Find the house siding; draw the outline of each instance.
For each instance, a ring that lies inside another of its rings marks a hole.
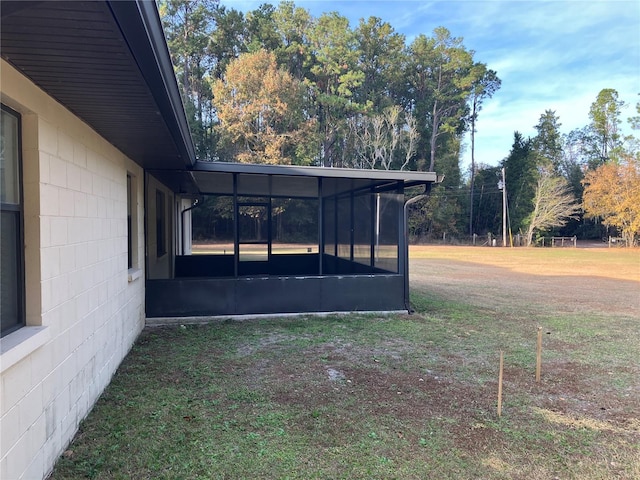
[[[2,338],[0,397],[0,479],[36,479],[45,477],[74,436],[80,423],[97,400],[144,326],[144,274],[132,278],[127,267],[127,173],[135,180],[137,220],[137,269],[144,270],[144,172],[140,167],[2,59],[0,83],[3,103],[22,114],[26,322],[26,331],[36,326],[42,340],[34,346],[16,340],[21,330]],[[6,346],[12,342],[17,346],[8,352]]]

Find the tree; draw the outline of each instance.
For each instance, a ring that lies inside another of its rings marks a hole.
[[[274,19],[275,8],[269,4],[261,4],[258,9],[248,12],[245,17],[248,41],[247,48],[249,52],[256,52],[260,50],[274,51],[281,47],[281,38],[276,30],[276,23]]]
[[[428,141],[429,156],[428,171],[434,171],[436,164],[436,155],[439,138],[445,134],[460,134],[463,127],[462,119],[466,117],[467,108],[466,103],[472,85],[471,68],[473,64],[472,54],[463,47],[461,38],[453,37],[445,27],[439,27],[434,30],[434,38],[419,35],[410,46],[410,61],[409,67],[413,101],[415,108],[414,114],[420,123],[424,146]]]
[[[604,89],[599,92],[596,101],[590,106],[589,116],[591,120],[591,129],[594,136],[595,158],[593,164],[596,166],[604,163],[617,156],[622,145],[621,136],[619,130],[621,110],[626,104],[622,101],[618,100],[618,92],[613,89]]]
[[[640,138],[631,135],[626,137],[627,147],[628,153],[636,156],[636,158],[640,159]],[[636,131],[640,131],[640,102],[638,102],[635,107],[637,115],[628,118],[628,122],[632,130]]]
[[[354,33],[349,27],[348,19],[334,12],[329,14],[324,14],[314,23],[309,36],[310,37],[312,65],[310,69],[310,84],[316,111],[321,142],[320,155],[322,166],[331,166],[340,164],[340,154],[337,144],[346,132],[346,119],[348,115],[360,111],[360,105],[353,101],[354,90],[362,84],[365,75],[356,67],[359,54]]]
[[[281,47],[276,50],[276,56],[280,65],[285,65],[290,73],[297,79],[302,81],[309,76],[310,60],[310,56],[309,33],[312,27],[312,18],[308,11],[299,7],[295,7],[294,2],[284,1],[280,3],[273,16],[276,26],[277,31],[281,38]]]
[[[583,169],[584,171],[588,164],[588,154],[586,144],[588,141],[585,129],[575,129],[567,134],[562,136],[563,149],[563,154],[559,169],[559,173],[569,182],[573,189],[576,198],[581,198],[583,190],[582,181],[584,177]]]
[[[396,33],[391,25],[376,17],[370,17],[366,21],[362,18],[355,31],[355,35],[359,54],[358,67],[364,74],[362,85],[355,91],[355,97],[359,104],[372,108],[374,112],[379,113],[385,109],[399,102],[398,90],[403,78],[399,74],[406,55],[404,45],[405,39],[403,35]]]
[[[583,180],[584,188],[583,204],[587,218],[600,218],[605,225],[619,230],[628,246],[634,245],[637,237],[640,233],[640,161],[632,156],[627,156],[620,164],[608,163],[588,172]]]
[[[514,132],[514,142],[508,157],[504,160],[502,165],[506,170],[507,198],[509,209],[509,221],[514,230],[526,229],[526,220],[531,211],[536,188],[538,169],[537,156],[532,146],[532,142],[530,138],[525,139],[519,132]]]
[[[640,102],[636,103],[636,111],[637,115],[628,118],[628,121],[630,125],[633,130],[640,130]]]
[[[473,218],[474,190],[476,168],[475,157],[475,143],[476,123],[478,115],[481,110],[484,99],[491,98],[501,85],[501,81],[497,76],[496,72],[487,68],[485,64],[480,63],[476,63],[472,69],[473,82],[470,94],[471,110],[470,120],[471,126],[471,164],[469,202],[469,235],[473,235]]]
[[[491,233],[496,234],[501,231],[502,223],[502,193],[498,188],[498,182],[501,177],[501,168],[498,166],[481,165],[478,166],[476,178],[476,194],[473,199],[475,204],[474,211],[474,224],[476,229],[476,233],[484,234]]]
[[[230,62],[234,60],[247,51],[247,38],[248,34],[246,24],[243,13],[233,9],[229,9],[224,6],[218,6],[213,12],[215,24],[215,29],[211,35],[211,40],[209,51],[213,65],[211,74],[211,78],[221,78]]]
[[[229,64],[224,78],[213,81],[213,89],[215,96],[215,103],[220,121],[218,128],[224,141],[230,147],[234,160],[249,163],[288,164],[309,164],[313,160],[304,156],[306,143],[313,142],[312,130],[314,122],[305,115],[304,109],[305,91],[302,84],[291,76],[285,69],[278,68],[274,53],[260,50],[256,52],[244,54]]]
[[[419,238],[441,238],[445,235],[455,236],[458,232],[456,221],[460,212],[458,203],[447,194],[446,189],[443,185],[437,185],[432,189],[430,194],[426,200],[422,200],[410,206],[409,217],[409,231],[411,236]]]
[[[213,143],[212,133],[213,113],[211,101],[213,95],[205,79],[212,69],[211,58],[208,53],[210,37],[213,31],[213,13],[218,0],[163,0],[160,4],[160,12],[176,75],[183,99],[197,154],[200,158],[208,158],[212,155]]]
[[[418,136],[415,119],[410,115],[403,115],[402,109],[398,106],[387,107],[382,114],[355,116],[349,119],[348,123],[356,161],[351,166],[361,168],[382,169],[386,170],[395,169],[404,170],[416,152]]]
[[[569,219],[577,217],[580,207],[575,201],[575,199],[567,182],[564,178],[555,175],[550,171],[546,169],[542,169],[539,173],[533,204],[533,210],[527,219],[528,225],[526,237],[527,237],[527,246],[531,246],[534,233],[547,231],[555,227],[560,227],[565,225]]]
[[[563,154],[563,150],[562,137],[560,131],[561,124],[558,116],[556,116],[555,111],[550,110],[546,110],[540,117],[538,124],[535,127],[537,134],[533,139],[533,147],[540,157],[543,162],[551,165],[555,174],[560,173]]]

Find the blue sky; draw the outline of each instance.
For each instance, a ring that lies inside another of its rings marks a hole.
[[[396,32],[404,34],[408,45],[418,34],[431,35],[435,27],[444,26],[456,37],[462,37],[465,48],[476,51],[474,59],[497,71],[503,85],[492,99],[487,100],[479,116],[476,138],[476,162],[494,165],[508,155],[516,129],[526,136],[533,136],[540,116],[547,109],[554,110],[559,117],[563,134],[589,124],[588,112],[599,91],[604,88],[617,89],[620,99],[628,103],[622,115],[626,127],[626,118],[635,114],[635,105],[640,99],[640,1],[614,0],[537,0],[451,0],[447,1],[387,0],[353,0],[349,1],[297,0],[296,5],[308,9],[315,18],[325,12],[336,11],[349,19],[353,29],[362,17],[376,16],[392,25]],[[246,12],[266,3],[277,5],[280,1],[221,0],[221,4]],[[462,155],[463,167],[469,164],[470,150],[468,145]]]

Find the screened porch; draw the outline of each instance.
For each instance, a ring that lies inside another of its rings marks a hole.
[[[175,255],[172,278],[147,279],[147,317],[170,317],[348,311],[394,311],[407,309],[406,278],[406,242],[404,205],[406,188],[422,185],[427,187],[436,180],[435,174],[428,173],[232,164],[202,162],[188,174],[198,188],[198,195],[192,195],[191,205],[181,210],[176,221],[184,239]]]

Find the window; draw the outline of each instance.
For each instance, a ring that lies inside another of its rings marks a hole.
[[[138,222],[137,209],[137,200],[136,177],[128,172],[127,175],[127,224],[128,254],[128,269],[134,269],[138,268],[138,230],[137,226]]]
[[[167,253],[165,218],[165,194],[157,189],[156,194],[156,233],[157,257],[159,258]]]
[[[132,178],[130,174],[127,174],[127,232],[128,246],[127,250],[128,254],[128,261],[127,265],[129,269],[133,268],[133,252],[134,244],[133,240],[132,223],[132,182]]]
[[[18,113],[2,105],[1,119],[0,152],[0,204],[1,208],[0,243],[0,301],[1,337],[25,325],[24,324],[24,257],[22,235],[23,225],[21,179],[21,144],[20,117]]]

